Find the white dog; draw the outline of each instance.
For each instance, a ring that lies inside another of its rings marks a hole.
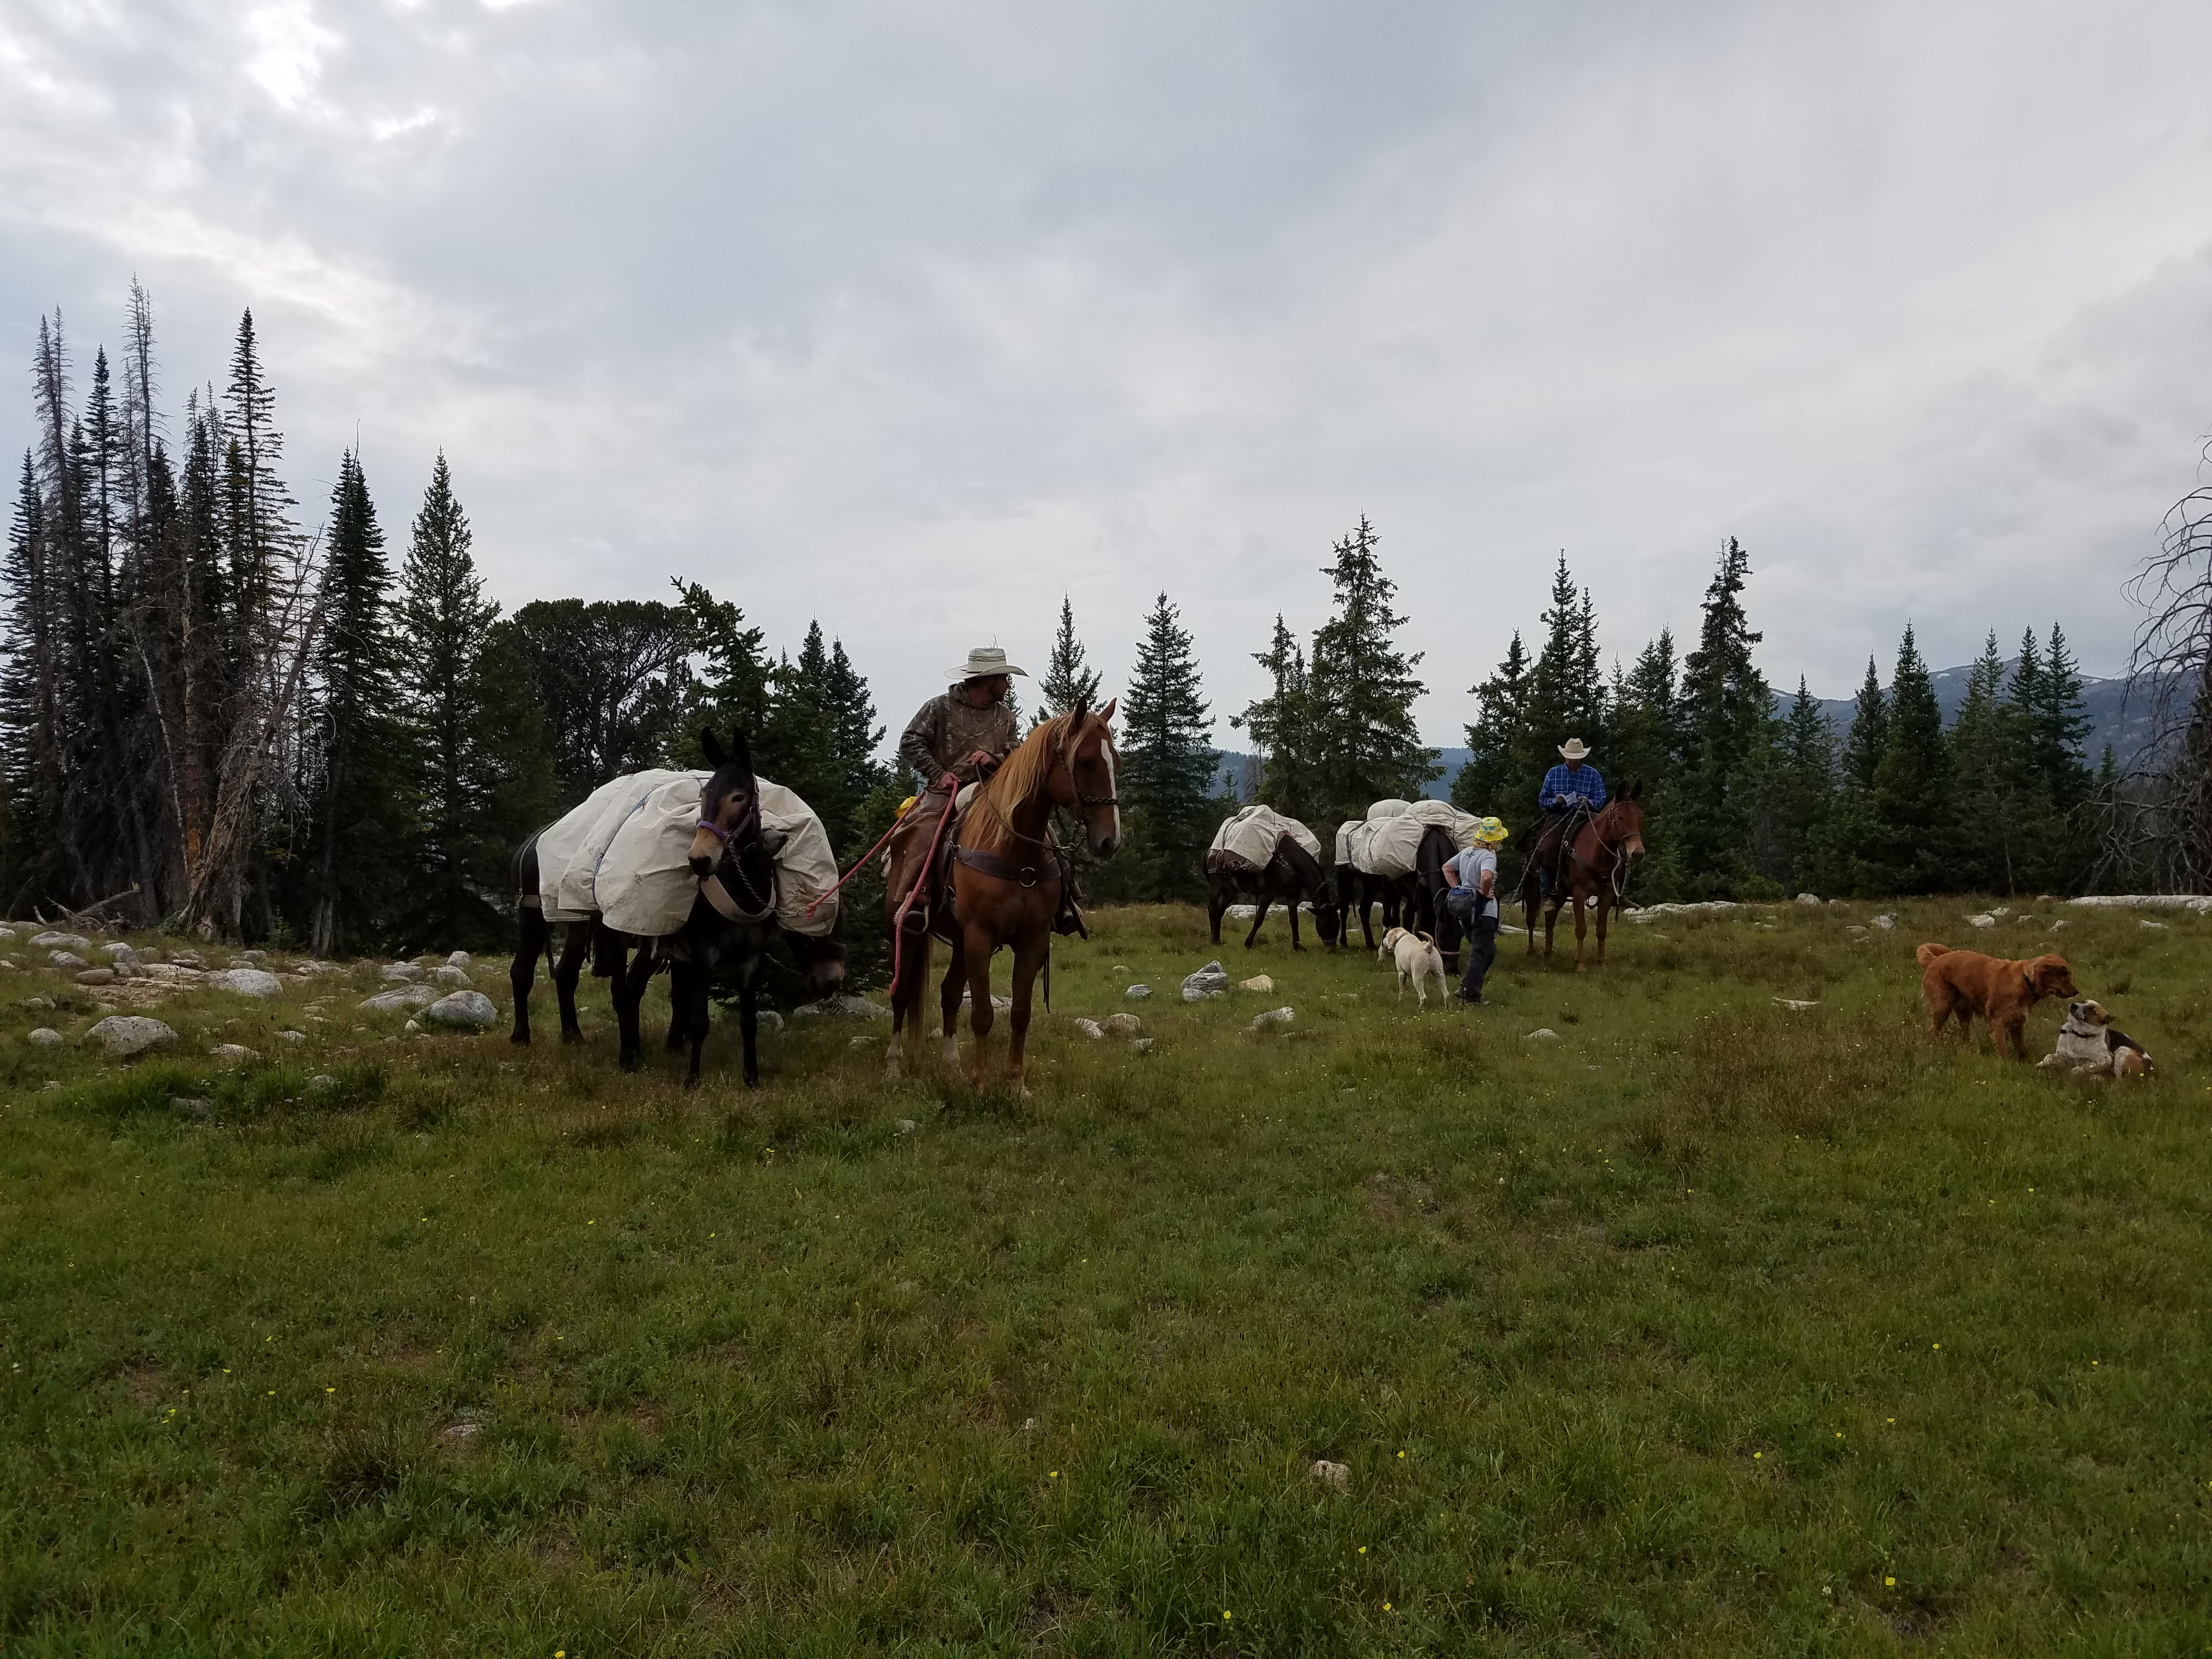
[[[1401,1000],[1409,977],[1423,1008],[1426,1006],[1425,979],[1433,976],[1441,999],[1447,994],[1443,957],[1431,936],[1396,927],[1387,931],[1376,954],[1390,953],[1395,963]]]

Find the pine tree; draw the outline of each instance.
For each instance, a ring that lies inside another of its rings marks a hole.
[[[325,621],[315,653],[319,774],[308,852],[307,933],[311,951],[325,957],[361,947],[376,937],[398,878],[390,857],[405,834],[404,770],[393,712],[395,686],[388,611],[391,581],[383,536],[358,457],[344,452],[331,499],[326,554]]]
[[[1881,685],[1875,659],[1869,656],[1866,678],[1855,699],[1854,714],[1843,755],[1843,769],[1846,783],[1863,791],[1872,792],[1879,763],[1888,745],[1888,702]]]
[[[1836,744],[1832,726],[1802,677],[1779,738],[1773,781],[1774,819],[1782,841],[1787,866],[1786,883],[1794,891],[1815,890],[1828,884],[1827,836],[1836,801]]]
[[[471,556],[471,531],[441,451],[417,516],[403,571],[398,611],[404,714],[416,821],[409,857],[412,877],[399,914],[399,928],[409,939],[442,945],[495,938],[505,927],[495,901],[504,896],[506,866],[528,797],[537,786],[527,724],[538,704],[512,628],[493,634],[500,607],[486,598]]]
[[[1305,654],[1278,612],[1269,649],[1252,657],[1269,674],[1270,692],[1231,719],[1231,725],[1249,731],[1261,764],[1259,798],[1286,815],[1304,821],[1326,810],[1319,793],[1321,781],[1310,676]]]
[[[2022,759],[2021,721],[2004,696],[2005,668],[1993,629],[1986,637],[1984,652],[1970,668],[1966,692],[1950,734],[1950,760],[1958,816],[1957,842],[1963,860],[1954,883],[2008,895],[2015,893],[2039,840],[2048,832],[2044,800]]]
[[[783,656],[771,672],[769,710],[754,744],[756,757],[763,774],[794,790],[823,817],[835,846],[842,848],[855,821],[865,791],[847,797],[836,725],[829,708],[830,652],[818,622],[811,623],[796,663]]]
[[[1605,693],[1596,641],[1594,604],[1588,591],[1577,589],[1563,551],[1557,563],[1549,607],[1540,615],[1548,634],[1531,670],[1521,746],[1511,794],[1533,803],[1559,744],[1569,737],[1580,737],[1595,750],[1605,750]],[[1613,757],[1602,753],[1600,764],[1612,766]]]
[[[2032,629],[2025,635],[2007,702],[2015,735],[2016,764],[2022,790],[2035,804],[2037,821],[2034,845],[2024,861],[2024,878],[2037,888],[2074,891],[2084,883],[2101,842],[2094,804],[2101,798],[2084,758],[2083,744],[2091,724],[2083,708],[2081,676],[2059,626],[2054,623],[2046,650],[2039,653]]]
[[[1392,610],[1396,586],[1382,574],[1374,529],[1363,514],[1355,530],[1335,544],[1332,565],[1323,568],[1335,586],[1333,617],[1315,634],[1309,676],[1315,732],[1316,794],[1321,806],[1342,817],[1358,816],[1376,799],[1416,796],[1440,772],[1434,752],[1421,743],[1412,706],[1426,688],[1413,673],[1422,658],[1399,651],[1393,635],[1407,619]]]
[[[1884,893],[1914,894],[1941,890],[1956,881],[1952,779],[1941,710],[1928,669],[1917,647],[1912,628],[1908,624],[1901,641],[1889,696],[1887,740],[1876,769],[1869,804],[1873,823],[1868,850],[1873,877]]]
[[[866,847],[859,839],[871,798],[888,780],[889,769],[877,757],[886,733],[878,717],[867,683],[853,664],[840,639],[833,638],[826,672],[823,708],[831,732],[839,777],[839,821],[828,824],[834,846],[842,854],[854,854]]]
[[[274,423],[275,395],[261,364],[251,309],[243,312],[233,349],[230,380],[225,394],[229,442],[227,471],[230,582],[242,617],[252,618],[268,609],[298,540],[291,515],[295,504],[277,474],[284,440]]]
[[[4,641],[0,641],[0,727],[7,735],[0,753],[5,769],[8,842],[5,850],[5,915],[16,915],[24,898],[67,888],[71,873],[67,848],[65,756],[63,750],[59,678],[49,568],[51,550],[45,507],[32,455],[27,449],[9,532],[4,575],[7,606]]]
[[[1698,647],[1685,659],[1682,689],[1686,754],[1670,802],[1670,828],[1687,887],[1699,896],[1723,896],[1749,891],[1753,815],[1773,737],[1772,693],[1751,658],[1763,635],[1749,629],[1741,597],[1750,574],[1747,556],[1733,537],[1723,549],[1704,602]]]
[[[1060,620],[1046,668],[1037,684],[1039,705],[1035,724],[1066,713],[1078,705],[1095,708],[1102,676],[1086,665],[1085,650],[1075,634],[1071,600],[1064,594]]]
[[[1480,813],[1496,813],[1513,820],[1520,817],[1524,756],[1533,751],[1534,740],[1529,729],[1530,664],[1519,631],[1512,635],[1507,655],[1492,676],[1470,690],[1478,701],[1476,720],[1463,728],[1471,757],[1454,780],[1451,799],[1462,810]],[[1534,785],[1527,791],[1526,800],[1534,801]]]
[[[704,761],[696,746],[696,732],[708,725],[726,736],[734,727],[750,737],[761,732],[769,714],[771,666],[763,652],[765,635],[761,629],[744,626],[744,613],[733,603],[716,599],[702,584],[674,581],[690,630],[690,653],[703,659],[704,667],[689,679],[667,746],[678,764],[691,765]]]
[[[1159,901],[1194,896],[1203,890],[1202,854],[1212,836],[1211,795],[1218,765],[1191,637],[1180,625],[1176,609],[1162,592],[1149,616],[1120,712],[1124,724],[1120,790],[1130,805],[1125,834],[1131,844],[1115,862],[1116,885],[1136,896]]]

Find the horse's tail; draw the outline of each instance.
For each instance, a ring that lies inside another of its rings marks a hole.
[[[1952,948],[1938,943],[1923,943],[1916,950],[1916,962],[1925,969],[1936,958],[1951,952]]]

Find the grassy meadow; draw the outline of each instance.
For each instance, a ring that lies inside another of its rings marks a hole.
[[[2212,920],[2035,912],[1978,934],[1951,901],[1907,905],[1893,933],[1866,928],[1876,905],[1777,908],[1619,927],[1607,968],[1532,965],[1504,939],[1490,1010],[1415,1006],[1364,952],[1291,954],[1279,920],[1255,951],[1217,953],[1278,988],[1185,1007],[1176,982],[1214,954],[1194,909],[1113,910],[1054,960],[1054,1011],[1033,1029],[1029,1099],[935,1075],[884,1082],[880,1024],[815,1018],[763,1037],[764,1087],[736,1085],[734,1020],[709,1043],[708,1086],[688,1096],[655,1040],[643,1076],[618,1074],[603,986],[589,987],[585,1046],[561,1047],[541,977],[538,1042],[401,1034],[404,1017],[361,1013],[375,969],[293,981],[270,1004],[198,988],[161,1004],[179,1047],[127,1067],[77,1045],[100,994],[28,964],[0,981],[0,1655],[617,1655],[2207,1653],[2212,1638],[2212,1030],[2203,1018]],[[2164,1069],[2142,1086],[2086,1086],[1924,1035],[1911,951],[1924,938],[2027,956],[2055,944]],[[1085,1040],[1074,1018],[1136,1012],[1155,1046]],[[504,963],[479,963],[476,981],[505,1008]],[[1253,1014],[1287,1004],[1290,1030],[1255,1035]],[[206,1052],[226,1042],[267,1057],[226,1066]]]

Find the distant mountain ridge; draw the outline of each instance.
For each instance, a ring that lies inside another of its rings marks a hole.
[[[2083,712],[2091,722],[2083,751],[2092,769],[2100,765],[2105,747],[2111,746],[2117,763],[2124,769],[2147,740],[2150,717],[2149,701],[2144,696],[2128,702],[2126,678],[2082,678]],[[1947,724],[1954,721],[1966,695],[1972,665],[1944,669],[1931,674],[1931,682]],[[1256,757],[1244,752],[1224,750],[1220,754],[1219,784],[1235,786],[1243,799],[1252,799],[1257,792],[1260,771]],[[1425,787],[1425,796],[1448,799],[1453,781],[1473,752],[1463,746],[1437,750],[1443,774]],[[1855,699],[1822,699],[1818,703],[1841,737],[1850,729],[1856,707]],[[1795,693],[1775,695],[1777,716],[1787,714]],[[2008,682],[2017,661],[2004,664]],[[1601,752],[1593,757],[1602,770],[1606,759]]]

